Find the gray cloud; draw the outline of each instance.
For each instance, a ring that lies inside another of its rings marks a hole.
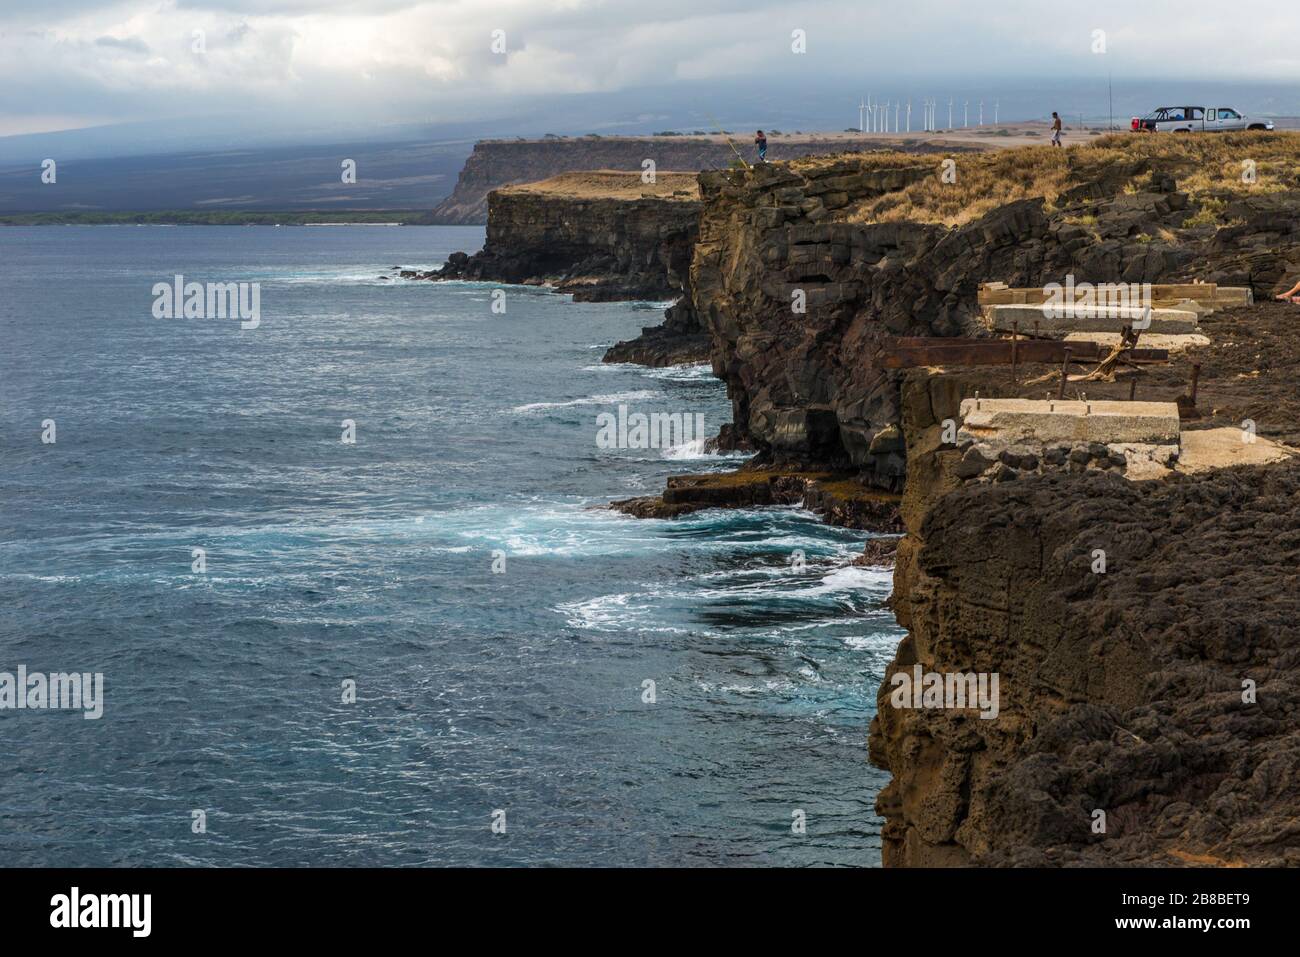
[[[150,47],[144,41],[137,37],[119,38],[108,36],[101,36],[94,41],[96,46],[119,49],[140,54],[146,54],[150,52]]]
[[[1238,0],[1227,10],[1215,0],[1186,0],[1172,16],[1163,5],[1117,0],[984,0],[914,0],[906,5],[888,0],[537,0],[523,5],[515,0],[46,0],[36,5],[11,4],[0,13],[0,134],[6,116],[95,115],[107,120],[153,120],[255,111],[264,116],[374,119],[385,122],[468,116],[550,97],[738,81],[760,83],[793,104],[811,88],[842,81],[848,99],[868,91],[901,90],[904,76],[954,77],[969,83],[995,73],[1029,82],[1070,76],[1131,78],[1187,77],[1290,80],[1300,71],[1300,12],[1268,0]],[[489,48],[493,30],[504,31],[507,54],[497,55]],[[807,33],[807,54],[791,52],[793,30]],[[1104,32],[1106,53],[1093,53],[1096,31]]]

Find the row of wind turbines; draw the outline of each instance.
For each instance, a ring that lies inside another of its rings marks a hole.
[[[890,112],[892,107],[893,132],[911,132],[912,114],[912,100],[878,102],[868,95],[859,102],[859,132],[890,132]],[[931,132],[938,130],[936,114],[939,104],[936,98],[924,98],[921,102],[923,131]],[[955,100],[950,97],[948,101],[948,123],[946,129],[954,129],[954,114]],[[969,127],[971,101],[965,100],[963,104],[963,127]],[[977,126],[984,126],[984,99],[977,102]],[[995,99],[993,105],[993,124],[997,126],[1000,101]],[[900,113],[905,123],[905,129],[900,128]]]

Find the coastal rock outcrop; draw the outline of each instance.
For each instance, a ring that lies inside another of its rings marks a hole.
[[[699,204],[693,176],[661,172],[650,185],[635,174],[600,171],[556,177],[540,183],[505,188],[492,192],[485,247],[472,255],[457,253],[431,278],[550,285],[583,301],[674,299],[683,295],[698,227]]]
[[[1092,282],[1137,283],[1201,280],[1250,287],[1262,298],[1300,264],[1300,192],[1234,193],[1230,200],[1180,191],[1175,176],[1189,172],[1184,144],[1138,144],[1116,139],[1053,157],[1048,148],[1021,149],[1024,178],[1053,184],[1050,196],[1006,188],[1008,153],[944,162],[900,155],[853,154],[699,175],[704,206],[689,279],[696,313],[711,338],[712,367],[728,386],[735,430],[748,436],[767,461],[855,468],[878,487],[900,490],[907,468],[900,434],[899,377],[875,361],[885,337],[985,335],[976,298],[980,282],[995,279],[1017,286],[1041,286],[1074,275]],[[958,190],[963,175],[1013,195],[1004,203],[989,205],[968,187],[956,194],[979,215],[950,217],[944,190]]]
[[[867,488],[850,475],[828,472],[754,468],[745,468],[733,472],[670,476],[661,495],[632,498],[611,503],[612,509],[641,518],[673,518],[710,508],[752,508],[779,505],[800,505],[816,513],[830,524],[888,534],[901,532],[903,528],[899,510],[900,496]]]
[[[1296,693],[1300,562],[1300,459],[1285,455],[1272,465],[1189,470],[1175,479],[1133,482],[1097,455],[1055,471],[971,459],[977,443],[947,440],[945,422],[958,421],[963,399],[1022,397],[1034,389],[1002,368],[912,369],[900,376],[900,412],[909,472],[900,510],[907,532],[898,545],[892,606],[907,634],[886,671],[869,737],[871,761],[893,775],[878,801],[886,866],[1288,865],[1300,864],[1300,695]],[[1199,436],[1228,432],[1231,452],[1260,445],[1264,433],[1295,443],[1300,357],[1291,305],[1264,302],[1207,318],[1212,344],[1143,376],[1147,396],[1168,403],[1182,389],[1195,362],[1205,379],[1200,417],[1181,431],[1184,454]],[[893,696],[919,670],[920,675],[999,675],[998,715],[986,720],[968,708],[910,707]],[[1100,395],[1121,393],[1117,384],[1091,383]],[[1240,429],[1248,418],[1261,438]]]
[[[871,761],[893,774],[879,798],[886,866],[1009,865],[1297,865],[1300,861],[1297,796],[1300,768],[1300,699],[1295,623],[1300,611],[1300,464],[1216,470],[1174,482],[1131,482],[1108,473],[1032,475],[1010,483],[963,482],[958,451],[938,444],[936,415],[945,416],[961,385],[915,372],[905,389],[911,473],[902,511],[909,531],[900,545],[893,605],[908,632],[882,682],[870,739]],[[899,706],[894,693],[918,667],[923,674],[998,674],[997,716],[987,721],[971,710]]]

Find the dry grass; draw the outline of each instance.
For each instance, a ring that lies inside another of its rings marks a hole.
[[[914,221],[958,226],[976,219],[998,206],[1021,199],[1043,197],[1050,212],[1062,205],[1061,194],[1071,187],[1117,174],[1129,176],[1117,189],[1132,195],[1150,188],[1153,170],[1174,175],[1180,191],[1186,192],[1200,208],[1187,225],[1224,225],[1221,216],[1229,199],[1242,194],[1300,189],[1300,132],[1255,132],[1223,134],[1113,134],[1067,149],[1036,145],[985,153],[955,155],[957,183],[943,183],[940,177],[944,156],[924,157],[934,164],[936,175],[897,193],[890,194],[844,211],[849,222]],[[896,153],[881,153],[859,158],[864,168],[917,165],[918,156]],[[1255,182],[1242,180],[1248,162],[1254,167]],[[1086,214],[1071,220],[1090,225]],[[807,168],[813,161],[795,163],[795,168]]]
[[[864,222],[920,221],[957,226],[977,219],[994,208],[1018,200],[1034,197],[1054,198],[1066,185],[1068,167],[1062,150],[1048,145],[1038,145],[982,154],[963,154],[954,157],[956,182],[944,183],[941,178],[943,158],[936,158],[936,178],[918,183],[898,193],[888,194],[860,208],[853,219]]]
[[[643,183],[641,171],[595,170],[562,173],[545,180],[502,187],[503,192],[527,193],[561,197],[591,199],[637,199],[645,197],[673,200],[696,200],[700,199],[696,173],[657,171],[654,183]]]

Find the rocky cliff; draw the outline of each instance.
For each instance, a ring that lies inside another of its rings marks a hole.
[[[959,158],[952,163],[903,155],[854,154],[700,175],[704,207],[690,275],[696,312],[711,338],[711,359],[733,402],[734,425],[772,461],[855,467],[880,488],[901,489],[905,473],[904,441],[900,433],[899,378],[874,361],[885,336],[946,336],[978,333],[976,293],[980,282],[997,279],[1018,286],[1041,286],[1072,274],[1092,282],[1166,282],[1193,278],[1251,287],[1262,297],[1300,269],[1300,193],[1280,169],[1300,151],[1294,137],[1263,140],[1241,133],[1203,145],[1114,137],[1068,152],[1039,147]],[[1266,154],[1281,171],[1269,190],[1244,189],[1226,174],[1202,184],[1205,166],[1232,169],[1234,155]],[[1179,188],[1179,175],[1197,183],[1196,190]]]
[[[907,631],[885,676],[870,737],[871,760],[894,776],[879,798],[886,866],[1011,865],[1295,865],[1300,862],[1300,707],[1297,615],[1300,611],[1300,463],[1216,470],[1169,482],[1133,482],[1095,469],[988,484],[964,479],[961,451],[943,444],[940,425],[963,395],[1005,393],[1007,383],[979,375],[913,371],[905,377],[901,403],[910,469],[902,513],[909,531],[898,549],[893,605]],[[917,669],[926,674],[998,673],[1001,707],[992,721],[967,711],[893,706],[894,677]],[[1097,549],[1105,550],[1106,565],[1098,572]]]
[[[538,183],[503,188],[492,192],[484,249],[474,254],[456,253],[434,278],[552,285],[580,300],[677,299],[686,287],[691,256],[698,229],[699,201],[693,175],[660,172],[653,183],[643,183],[640,174],[609,171],[596,171],[555,177]]]
[[[488,221],[488,193],[502,186],[540,181],[565,172],[604,169],[642,172],[644,160],[651,159],[659,170],[697,171],[728,168],[737,160],[732,148],[721,136],[655,136],[647,137],[556,137],[540,140],[495,140],[478,142],[462,169],[453,193],[433,210],[432,222],[448,224],[478,224]],[[772,161],[835,153],[852,147],[843,136],[775,136],[770,137],[769,157]],[[916,138],[899,138],[894,145],[923,153],[944,147],[925,142],[919,133]],[[738,136],[735,141],[748,160],[753,160],[750,136]]]
[[[1294,865],[1300,862],[1300,697],[1296,694],[1300,568],[1300,464],[1294,459],[1134,483],[1090,458],[1051,474],[1003,464],[989,482],[941,437],[941,426],[970,395],[1043,397],[1043,385],[1000,369],[890,371],[877,360],[886,336],[983,335],[975,293],[984,280],[1039,287],[1072,276],[1092,282],[1208,281],[1249,287],[1263,299],[1300,277],[1300,137],[1244,135],[1207,138],[1114,137],[1071,151],[1035,150],[957,160],[955,168],[902,156],[846,156],[701,175],[704,206],[690,278],[695,308],[710,336],[712,361],[733,402],[734,429],[760,449],[760,461],[851,470],[874,486],[902,491],[906,535],[898,547],[893,606],[907,633],[888,669],[870,736],[871,759],[894,777],[879,799],[887,866],[1128,864]],[[1204,319],[1210,344],[1142,377],[1144,397],[1169,401],[1186,388],[1192,361],[1203,364],[1202,425],[1253,423],[1294,443],[1297,432],[1295,306],[1270,303]],[[893,678],[919,668],[924,674],[998,674],[1002,705],[994,721],[960,710],[892,707]],[[1265,189],[1240,178],[1242,156],[1265,173]],[[1094,571],[1096,549],[1106,551],[1107,570]],[[1103,397],[1116,385],[1089,383]]]

